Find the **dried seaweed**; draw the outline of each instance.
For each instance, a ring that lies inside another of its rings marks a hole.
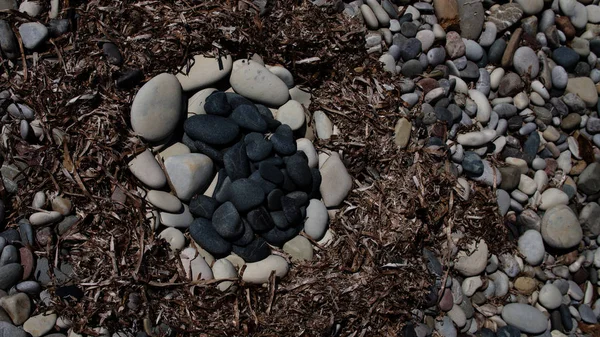
[[[53,309],[72,320],[76,331],[94,334],[93,327],[104,326],[113,331],[136,329],[162,335],[151,328],[165,322],[177,335],[332,336],[395,335],[411,317],[411,310],[420,306],[431,280],[421,257],[421,247],[429,247],[449,262],[443,250],[448,228],[461,229],[469,238],[484,237],[494,250],[506,249],[504,228],[488,188],[476,188],[469,203],[460,201],[453,191],[455,181],[444,169],[445,153],[422,148],[418,139],[427,133],[418,130],[408,151],[399,150],[393,143],[393,126],[401,115],[398,84],[382,72],[377,59],[364,53],[363,25],[304,2],[278,1],[270,14],[261,17],[253,10],[242,10],[229,1],[190,2],[184,1],[148,1],[140,2],[100,0],[83,3],[71,1],[63,13],[75,19],[76,31],[51,41],[48,49],[27,57],[21,72],[6,68],[0,86],[23,98],[39,114],[46,140],[32,147],[18,137],[18,122],[10,122],[5,149],[7,162],[27,162],[26,181],[12,200],[9,227],[28,214],[34,193],[42,189],[70,197],[82,221],[56,240],[56,247],[40,248],[35,253],[55,261],[68,261],[75,267],[76,282],[86,293],[79,302],[54,296]],[[128,128],[129,107],[136,90],[119,90],[114,82],[126,69],[141,68],[146,79],[165,71],[174,72],[195,54],[222,52],[241,58],[257,53],[269,64],[282,64],[294,74],[298,83],[314,89],[312,110],[323,109],[341,130],[341,135],[329,141],[315,141],[319,149],[341,152],[356,186],[330,223],[335,239],[329,247],[318,250],[314,261],[294,265],[286,279],[262,287],[241,284],[235,293],[221,293],[209,282],[196,281],[193,293],[177,258],[169,257],[166,243],[156,240],[145,219],[144,201],[136,195],[136,183],[126,169],[126,157],[145,148]],[[117,67],[107,64],[98,45],[105,40],[117,44],[125,58],[125,66]],[[12,23],[24,19],[14,13],[4,15]],[[53,129],[64,130],[65,136],[59,139]],[[406,117],[417,118],[418,108]]]

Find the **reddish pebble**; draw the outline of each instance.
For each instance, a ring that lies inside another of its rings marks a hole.
[[[557,162],[555,159],[551,158],[547,158],[545,159],[546,163],[546,167],[544,170],[549,177],[553,177],[558,166]]]
[[[446,312],[452,309],[454,303],[453,302],[453,297],[450,288],[446,288],[445,287],[444,292],[438,305],[441,311],[446,311]]]
[[[28,248],[24,247],[23,247],[19,249],[19,251],[21,264],[23,268],[23,280],[27,280],[30,276],[35,267],[35,261],[32,253]]]

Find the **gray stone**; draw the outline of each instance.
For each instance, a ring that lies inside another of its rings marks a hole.
[[[24,47],[28,49],[33,50],[37,48],[47,40],[49,33],[47,28],[43,24],[36,22],[27,22],[29,23],[24,23],[19,26],[19,33],[21,37]]]
[[[19,55],[19,46],[16,38],[13,32],[9,23],[4,20],[0,20],[0,47],[9,59],[16,59]],[[7,0],[2,0],[0,3],[0,9],[9,9],[7,8],[1,8],[4,7],[10,7],[5,5]],[[8,2],[12,2],[16,5],[16,0],[8,0]]]
[[[513,59],[513,64],[518,74],[522,76],[528,75],[532,79],[536,77],[539,73],[539,60],[535,52],[529,47],[524,46],[517,49],[515,52]]]
[[[541,229],[541,233],[545,243],[554,248],[563,249],[571,248],[579,244],[583,236],[583,233],[577,217],[569,207],[565,205],[558,205],[547,210],[542,219]]]
[[[511,303],[504,306],[502,312],[502,317],[505,322],[517,328],[522,332],[530,334],[539,334],[545,331],[547,327],[547,322],[548,320],[541,311],[527,304],[515,303]]]
[[[539,265],[543,260],[545,252],[543,240],[541,235],[538,231],[529,229],[519,238],[518,243],[519,252],[524,256],[527,263],[533,266]]]
[[[510,27],[520,20],[523,14],[523,11],[519,5],[515,3],[507,3],[495,8],[490,14],[487,18],[487,20],[494,23],[500,32]]]
[[[594,162],[586,167],[584,171],[580,174],[579,179],[577,184],[577,188],[587,195],[597,194],[600,190],[600,163]]]
[[[211,159],[206,155],[195,153],[191,153],[168,157],[164,164],[166,173],[169,177],[170,181],[174,188],[178,198],[182,200],[189,200],[192,196],[203,188],[207,187],[211,180],[212,176],[213,164]]]
[[[479,1],[457,0],[459,16],[459,21],[461,36],[466,39],[477,40],[481,34],[484,22],[485,12],[484,13],[483,3]]]
[[[11,263],[0,267],[0,289],[7,290],[18,283],[21,280],[23,272],[23,267],[18,263]]]
[[[18,328],[12,324],[8,322],[0,321],[0,336],[5,337],[27,337],[28,335],[26,332]]]

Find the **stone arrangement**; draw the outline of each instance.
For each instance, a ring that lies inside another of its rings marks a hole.
[[[155,76],[138,91],[131,108],[131,126],[136,134],[154,145],[156,156],[148,149],[134,157],[128,167],[144,186],[141,192],[153,207],[152,217],[159,236],[167,241],[174,252],[178,252],[192,279],[229,279],[238,275],[238,269],[245,265],[241,280],[251,283],[263,283],[268,281],[273,270],[279,278],[285,276],[289,268],[288,260],[280,254],[272,254],[272,248],[280,249],[293,261],[312,260],[313,246],[310,240],[327,242],[331,237],[327,232],[329,218],[328,209],[340,205],[352,187],[352,181],[338,153],[318,154],[311,140],[314,136],[306,118],[311,95],[295,87],[292,74],[281,66],[265,67],[258,57],[233,61],[230,56],[214,58],[195,56],[191,67],[175,75],[165,73]],[[319,137],[329,138],[333,132],[333,126],[325,114],[317,110],[314,120]],[[232,286],[231,280],[218,284],[219,289],[226,290]],[[187,248],[184,232],[187,228],[193,241]],[[224,92],[211,87],[224,84],[232,89]]]
[[[505,217],[507,225],[518,239],[518,251],[495,255],[484,240],[456,245],[465,234],[455,229],[446,250],[454,257],[448,279],[434,251],[424,249],[424,258],[435,281],[423,309],[413,311],[415,320],[404,329],[405,336],[427,336],[435,331],[445,337],[465,333],[487,336],[513,336],[528,335],[561,336],[586,333],[582,325],[597,324],[600,313],[598,271],[600,267],[600,207],[597,202],[600,195],[600,105],[598,101],[600,74],[600,6],[593,0],[529,0],[497,1],[443,0],[423,1],[358,0],[345,5],[344,14],[361,18],[369,30],[365,38],[369,53],[379,54],[383,68],[394,77],[398,76],[404,116],[395,127],[395,143],[403,148],[410,145],[412,128],[427,127],[429,137],[416,144],[448,151],[449,171],[457,177],[456,190],[462,199],[469,200],[473,184],[487,185],[495,190],[500,214]],[[416,118],[409,120],[409,109]]]

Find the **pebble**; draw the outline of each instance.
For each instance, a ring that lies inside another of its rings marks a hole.
[[[283,251],[290,255],[291,261],[293,262],[312,261],[314,253],[312,245],[310,241],[306,238],[302,236],[297,236],[292,239],[283,245]]]
[[[458,272],[465,276],[475,276],[480,274],[485,268],[487,263],[488,247],[484,240],[480,240],[479,244],[471,244],[469,249],[473,252],[469,255],[463,251],[459,252],[458,259],[455,264],[454,267]]]
[[[29,222],[34,226],[40,226],[55,223],[60,221],[64,217],[61,213],[54,211],[44,211],[38,212],[32,214],[29,218]]]
[[[535,52],[531,48],[527,47],[520,47],[515,51],[514,55],[513,64],[516,70],[519,75],[523,76],[527,74],[531,78],[535,78],[539,73],[539,60]]]
[[[346,197],[352,188],[352,178],[348,173],[340,157],[337,153],[333,153],[319,169],[322,177],[322,182],[320,186],[320,190],[324,203],[326,207],[331,207],[339,205]]]
[[[569,200],[568,195],[561,190],[556,188],[549,188],[542,193],[541,198],[541,203],[539,209],[543,210],[547,210],[557,205],[567,205]]]
[[[547,210],[542,219],[541,229],[541,233],[545,243],[554,248],[563,249],[567,249],[575,246],[579,244],[583,236],[582,230],[576,216],[568,206],[564,205],[557,205]]]
[[[525,258],[525,259],[530,265],[535,266],[539,265],[543,260],[545,252],[544,246],[541,234],[537,231],[532,229],[526,231],[521,236],[518,241],[518,245],[519,251]]]
[[[598,94],[593,81],[588,77],[579,77],[575,78],[569,78],[565,91],[568,93],[574,93],[578,95],[585,103],[588,108],[594,107],[598,101]]]
[[[379,23],[373,11],[368,5],[364,4],[360,6],[360,11],[361,9],[362,16],[368,28],[372,30],[376,30],[379,26]]]
[[[181,252],[180,257],[181,262],[187,278],[193,281],[200,280],[213,280],[213,272],[203,257],[198,253],[196,249],[192,247],[188,247]]]
[[[207,187],[212,179],[213,165],[212,160],[205,155],[196,153],[191,153],[168,157],[164,163],[165,170],[178,198],[182,200],[190,200],[195,193],[200,192],[201,187]]]
[[[167,73],[163,73],[154,77],[140,88],[133,101],[131,109],[131,124],[134,131],[143,138],[151,142],[156,142],[165,138],[172,133],[180,120],[183,108],[182,103],[183,99],[181,86],[175,76]]]
[[[215,280],[232,279],[237,279],[238,275],[234,265],[230,261],[226,259],[217,259],[212,266],[212,270],[213,276]],[[237,287],[233,281],[222,281],[217,284],[217,288],[221,291],[227,291],[229,290],[234,291]]]
[[[280,121],[283,124],[289,125],[292,130],[297,130],[304,126],[305,122],[305,118],[304,109],[300,103],[294,100],[290,100],[280,107],[277,114],[276,120]]]
[[[561,305],[562,301],[562,294],[558,288],[553,284],[548,283],[542,287],[539,293],[539,297],[538,298],[541,305],[548,310],[552,310],[557,308]]]
[[[271,107],[280,107],[288,101],[289,97],[288,86],[278,77],[270,72],[262,65],[252,60],[241,59],[234,62],[230,78],[230,83],[235,92],[249,99]]]
[[[27,332],[24,331],[11,324],[10,322],[0,321],[0,334],[5,335],[3,336],[18,337],[26,337],[28,336]]]
[[[24,23],[19,26],[19,33],[23,42],[23,46],[27,49],[32,50],[36,49],[42,45],[47,39],[49,34],[48,29],[42,24],[38,22],[27,22],[29,23]]]
[[[22,293],[18,293],[13,295],[7,296],[0,298],[0,305],[9,316],[12,322],[16,325],[22,325],[29,317],[31,310],[31,302],[29,298],[26,294]]]
[[[239,135],[239,126],[231,120],[221,116],[211,115],[194,115],[186,120],[184,124],[185,133],[192,139],[201,141],[211,145],[224,145],[232,142]]]
[[[146,198],[151,204],[160,209],[167,212],[175,213],[181,211],[182,207],[181,201],[175,196],[169,193],[162,191],[152,190],[147,193]]]
[[[289,272],[289,265],[283,257],[276,255],[269,255],[268,257],[260,261],[251,263],[246,263],[244,272],[242,276],[242,281],[254,284],[262,284],[268,282],[272,271],[275,271],[275,277],[282,278]]]
[[[320,139],[326,140],[331,138],[333,131],[333,124],[324,112],[318,110],[313,113],[313,117],[315,124],[315,128],[317,133],[317,137]]]
[[[314,240],[317,241],[321,240],[325,234],[329,218],[325,205],[319,200],[315,199],[311,199],[306,211],[307,218],[304,224],[304,230],[307,235]]]
[[[181,86],[184,91],[194,91],[212,86],[230,74],[232,70],[233,64],[231,56],[220,56],[218,60],[217,58],[206,57],[202,55],[195,55],[190,62],[191,66],[185,66],[175,75]]]
[[[507,323],[517,328],[522,332],[533,334],[539,334],[545,331],[547,326],[547,319],[541,311],[527,304],[515,303],[511,303],[504,306],[502,310],[502,319]]]
[[[158,237],[165,240],[169,245],[172,251],[182,250],[185,244],[185,238],[183,234],[179,229],[172,227],[168,227],[161,232]]]
[[[487,19],[489,21],[494,23],[497,27],[498,31],[503,31],[513,25],[520,20],[523,14],[523,11],[519,5],[515,3],[507,3],[494,8],[491,12]]]
[[[23,330],[29,333],[34,337],[40,337],[45,335],[53,329],[57,319],[57,315],[53,313],[49,314],[41,314],[34,316],[30,317],[23,325]]]

